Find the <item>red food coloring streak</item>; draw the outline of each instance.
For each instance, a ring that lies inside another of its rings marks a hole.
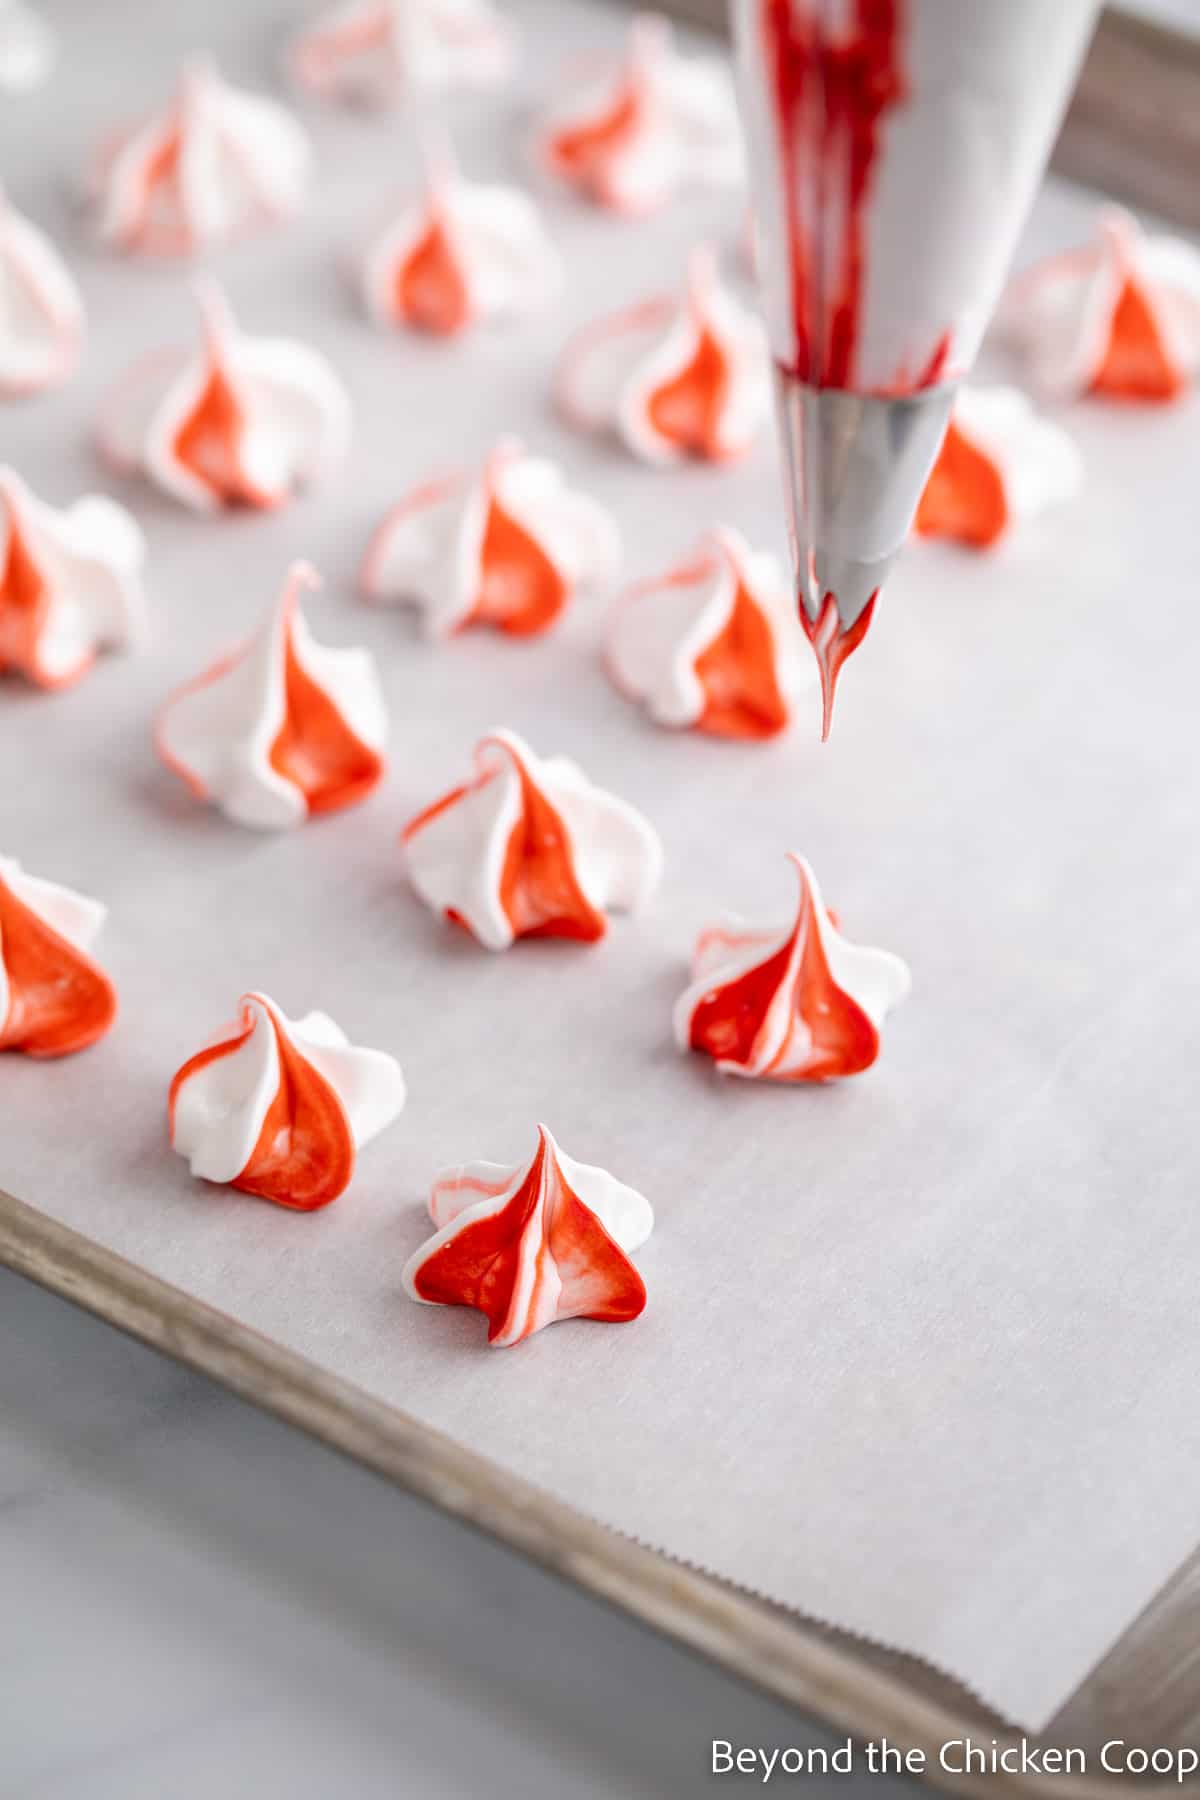
[[[494,496],[489,501],[481,552],[481,585],[478,599],[470,618],[490,623],[513,635],[532,635],[545,630],[563,610],[569,596],[568,584],[533,536],[501,506]]]
[[[7,1012],[0,1022],[0,1050],[11,1049],[39,1059],[79,1052],[100,1038],[110,1027],[116,1015],[116,992],[104,972],[42,919],[0,877],[0,944],[8,990]]]
[[[436,335],[453,335],[466,328],[471,316],[470,296],[460,257],[443,220],[435,210],[424,233],[399,267],[395,276],[395,305],[400,316],[419,328]]]
[[[50,605],[49,588],[23,537],[17,517],[10,509],[5,561],[0,574],[0,672],[14,668],[44,685],[52,685],[40,672],[39,646]]]
[[[1126,277],[1112,316],[1105,354],[1090,383],[1090,393],[1150,402],[1165,402],[1176,398],[1185,385],[1183,376],[1169,352],[1151,306],[1136,283]]]
[[[582,891],[574,871],[569,833],[559,814],[514,755],[513,760],[521,786],[521,814],[511,832],[499,885],[500,903],[517,936],[555,936],[591,942],[603,937],[607,928],[604,914],[591,905]]]
[[[182,132],[175,126],[167,132],[142,171],[136,216],[131,223],[127,236],[129,244],[151,248],[160,237],[154,226],[151,214],[156,202],[164,203],[163,210],[169,213],[181,207],[180,184],[180,163],[182,147]],[[170,229],[161,233],[161,248],[167,248],[174,244],[177,234]]]
[[[950,537],[978,548],[987,548],[1001,536],[1010,518],[1004,484],[997,466],[950,422],[940,453],[929,477],[915,516],[915,529],[920,535]]]
[[[694,662],[695,673],[705,692],[705,706],[697,725],[702,729],[720,736],[753,739],[769,738],[783,730],[788,722],[788,709],[777,682],[774,635],[768,622],[739,579],[730,616],[721,631]]]
[[[831,974],[815,917],[815,904],[807,876],[800,869],[801,895],[797,922],[785,945],[729,984],[715,988],[702,999],[692,1015],[689,1038],[691,1047],[720,1061],[745,1066],[750,1063],[764,1023],[783,983],[790,980],[789,1013],[791,1022],[778,1051],[760,1073],[770,1079],[795,1082],[817,1081],[859,1073],[877,1060],[880,1041],[878,1032],[862,1008],[836,984]],[[791,1047],[797,1020],[811,1041],[809,1060],[802,1069],[791,1071],[781,1068]]]
[[[356,1158],[354,1140],[346,1112],[334,1089],[289,1039],[267,1007],[268,1028],[274,1032],[279,1061],[279,1083],[246,1166],[228,1185],[294,1210],[313,1211],[330,1203],[346,1189],[352,1176]],[[233,1035],[199,1052],[182,1066],[171,1083],[168,1104],[170,1129],[173,1140],[178,1096],[188,1079],[213,1063],[237,1052],[263,1022],[248,1008]]]
[[[382,757],[354,734],[332,701],[304,670],[293,648],[290,621],[285,631],[285,718],[268,756],[272,768],[303,791],[310,815],[331,811],[357,804],[379,781],[384,766]]]
[[[549,140],[548,153],[551,162],[588,192],[602,199],[608,194],[607,165],[609,158],[642,129],[647,111],[643,85],[635,81],[629,81],[606,113],[592,121],[560,131]]]
[[[680,373],[654,390],[647,400],[647,415],[656,433],[694,456],[717,460],[727,454],[722,445],[721,426],[730,380],[728,361],[720,342],[703,326],[692,358]]]
[[[199,399],[175,435],[173,450],[175,459],[206,485],[223,504],[263,507],[274,505],[276,497],[255,486],[244,473],[240,451],[246,428],[246,415],[240,400],[220,363],[214,360]]]
[[[806,607],[801,603],[799,609],[800,621],[817,660],[822,692],[822,742],[827,741],[830,732],[837,682],[842,666],[861,644],[868,630],[878,596],[878,588],[870,597],[853,625],[843,628],[838,612],[835,597],[830,593],[825,594],[819,616],[815,623],[809,617]]]
[[[640,1274],[594,1214],[568,1184],[542,1133],[531,1166],[516,1193],[499,1211],[462,1225],[415,1272],[414,1285],[421,1299],[438,1304],[469,1306],[488,1317],[490,1343],[503,1336],[519,1341],[536,1329],[538,1308],[549,1274],[555,1270],[561,1283],[555,1316],[579,1316],[606,1322],[629,1322],[645,1310],[646,1290]],[[540,1240],[534,1253],[534,1277],[522,1307],[524,1318],[514,1313],[527,1233],[540,1229]],[[535,1217],[543,1200],[540,1223]]]

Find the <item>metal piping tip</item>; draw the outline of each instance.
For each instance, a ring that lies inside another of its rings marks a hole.
[[[777,366],[776,389],[788,492],[788,508],[800,619],[819,663],[823,704],[822,740],[828,739],[839,669],[865,637],[879,591],[908,533],[949,419],[955,389],[951,383],[896,397],[863,396],[841,390],[810,387]]]

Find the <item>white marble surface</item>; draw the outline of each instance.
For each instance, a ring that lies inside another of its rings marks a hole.
[[[791,1713],[292,1431],[6,1271],[0,1271],[0,1800],[359,1800],[523,1795],[524,1800],[678,1796],[746,1790],[707,1773],[712,1736],[768,1746],[828,1741]],[[874,1781],[876,1800],[916,1793],[909,1783]],[[843,1800],[855,1800],[866,1779],[829,1780]]]

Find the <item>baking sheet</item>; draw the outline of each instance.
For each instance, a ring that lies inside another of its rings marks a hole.
[[[110,904],[101,955],[121,990],[119,1028],[89,1054],[49,1067],[9,1056],[0,1067],[0,1185],[604,1520],[784,1602],[932,1658],[1028,1727],[1042,1724],[1194,1544],[1200,1512],[1194,1274],[1200,1250],[1193,1139],[1200,875],[1195,679],[1200,551],[1191,496],[1198,411],[1066,410],[1089,467],[1087,492],[992,560],[915,545],[845,677],[832,744],[817,744],[815,707],[786,743],[749,748],[658,733],[612,691],[596,664],[599,604],[584,604],[545,642],[511,645],[485,633],[429,648],[401,616],[356,601],[353,572],[375,519],[407,486],[518,429],[621,515],[630,576],[661,570],[714,518],[783,548],[777,470],[769,441],[737,469],[649,472],[562,429],[548,403],[556,350],[573,324],[663,284],[702,234],[735,243],[737,204],[689,205],[637,226],[546,197],[572,280],[546,320],[451,347],[377,335],[356,311],[339,259],[412,169],[405,124],[311,112],[322,180],[302,224],[215,259],[248,328],[303,334],[329,352],[353,390],[357,429],[351,464],[330,487],[274,517],[195,518],[98,470],[88,438],[98,399],[128,357],[193,330],[186,271],[109,260],[84,245],[69,192],[88,144],[119,113],[156,97],[178,54],[208,44],[238,79],[272,82],[285,11],[273,7],[48,8],[67,32],[66,62],[45,97],[0,111],[0,178],[71,250],[93,322],[86,368],[66,391],[0,413],[1,450],[49,500],[104,484],[137,511],[150,539],[154,643],[142,659],[106,661],[78,691],[50,698],[7,681],[0,690],[0,849]],[[395,834],[407,816],[463,773],[475,737],[500,722],[569,755],[655,818],[667,848],[666,878],[653,908],[590,950],[548,942],[493,958],[432,919],[407,890]],[[294,554],[315,559],[328,583],[307,609],[319,640],[370,645],[379,659],[394,726],[390,777],[362,808],[277,839],[245,833],[197,805],[152,757],[149,724],[162,695],[260,617]],[[485,1352],[481,1318],[408,1303],[399,1270],[424,1233],[423,1190],[443,1162],[525,1155],[540,1117],[574,1156],[606,1163],[653,1198],[658,1228],[639,1258],[652,1303],[634,1327],[562,1326],[509,1354]],[[164,1144],[168,1077],[252,985],[294,1014],[322,1006],[359,1042],[395,1050],[410,1082],[407,1112],[363,1157],[352,1192],[311,1218],[195,1184]],[[875,1071],[838,1089],[781,1092],[728,1082],[672,1048],[669,1016],[696,927],[729,906],[765,918],[789,911],[788,846],[806,851],[850,934],[903,953],[915,977]],[[564,0],[514,7],[531,50],[513,95],[448,107],[467,173],[519,173],[530,98],[568,55],[618,38],[619,13]],[[1072,242],[1087,228],[1089,197],[1051,183],[1022,254]]]

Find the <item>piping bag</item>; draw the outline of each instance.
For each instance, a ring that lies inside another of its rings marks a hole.
[[[762,267],[763,300],[772,351],[800,619],[819,663],[827,739],[839,669],[865,637],[884,579],[908,532],[947,425],[957,383],[970,367],[1002,285],[1016,238],[1044,168],[1095,20],[1097,0],[731,0]]]

